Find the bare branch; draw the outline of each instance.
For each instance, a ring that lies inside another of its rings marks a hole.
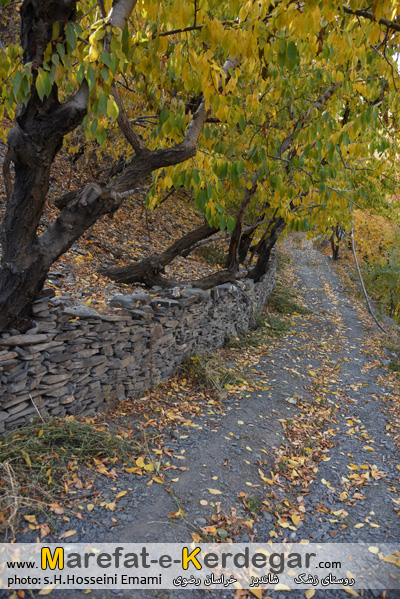
[[[123,134],[136,153],[146,150],[146,146],[140,136],[139,136],[131,125],[125,110],[123,106],[120,98],[114,85],[112,85],[112,94],[118,107],[119,111],[119,115],[117,119],[118,124]]]

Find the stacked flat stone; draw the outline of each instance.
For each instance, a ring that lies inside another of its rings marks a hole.
[[[78,304],[70,297],[42,298],[33,304],[32,328],[23,334],[13,331],[0,334],[0,433],[18,428],[39,415],[62,416],[69,414],[88,415],[135,395],[173,375],[184,360],[197,352],[208,352],[223,346],[227,340],[249,329],[254,312],[262,310],[275,285],[276,273],[276,254],[271,258],[269,272],[257,283],[247,279],[233,284],[223,284],[206,291],[188,286],[161,292],[159,297],[153,297],[141,291],[113,296],[109,303],[112,314],[101,314],[86,305]]]

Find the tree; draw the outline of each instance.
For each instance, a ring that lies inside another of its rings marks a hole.
[[[17,123],[8,131],[8,149],[3,168],[8,198],[2,231],[2,259],[0,271],[0,330],[11,325],[21,327],[28,319],[31,304],[43,286],[49,268],[101,215],[113,213],[149,175],[154,177],[149,203],[156,203],[159,192],[183,186],[191,190],[210,227],[233,234],[228,268],[219,279],[231,278],[237,267],[243,225],[248,214],[254,215],[250,222],[270,221],[254,232],[260,242],[257,264],[249,276],[262,277],[270,251],[285,226],[297,229],[323,228],[346,219],[355,199],[379,201],[378,195],[384,193],[384,175],[397,151],[398,76],[396,59],[399,6],[394,0],[374,4],[373,10],[327,2],[261,2],[169,0],[163,3],[130,0],[82,1],[23,0],[21,7],[21,44],[9,45],[0,54],[2,113]],[[78,126],[83,128],[86,137],[107,149],[121,150],[115,130],[123,131],[125,160],[105,182],[89,184],[60,200],[60,215],[39,235],[40,223],[48,192],[50,171],[56,155]],[[245,210],[238,211],[252,185],[257,172],[257,188]],[[137,123],[153,123],[138,135]]]

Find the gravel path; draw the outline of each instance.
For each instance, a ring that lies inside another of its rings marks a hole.
[[[112,498],[122,490],[132,490],[118,502],[118,510],[114,513],[96,508],[82,520],[76,519],[59,524],[59,530],[77,529],[73,542],[187,542],[195,528],[207,525],[207,520],[217,509],[210,504],[220,500],[222,513],[230,515],[232,506],[242,515],[238,494],[244,492],[261,502],[267,498],[271,508],[260,514],[253,531],[255,541],[266,542],[272,538],[299,540],[306,539],[312,542],[397,542],[400,537],[399,521],[392,499],[399,498],[393,490],[399,487],[398,452],[386,427],[388,423],[385,407],[391,400],[390,390],[379,384],[378,377],[386,372],[371,354],[368,343],[372,329],[364,324],[365,316],[354,308],[342,285],[330,259],[318,252],[310,242],[294,237],[285,243],[284,251],[291,255],[293,271],[304,303],[311,311],[310,315],[294,317],[291,330],[284,336],[272,342],[267,352],[261,352],[254,368],[268,376],[268,389],[247,391],[225,402],[223,415],[209,413],[197,419],[198,428],[193,428],[186,439],[171,439],[169,445],[174,455],[184,459],[171,458],[171,464],[186,467],[172,487],[174,497],[161,485],[146,486],[146,480],[132,481],[132,475],[121,474],[115,482],[102,480],[104,498]],[[277,449],[287,444],[285,430],[309,404],[322,401],[326,409],[336,407],[334,418],[325,427],[326,460],[319,463],[315,479],[304,493],[301,485],[293,486],[276,464]],[[305,516],[296,527],[282,529],[273,510],[286,498],[295,502],[301,493]],[[106,599],[116,596],[137,599],[187,598],[187,591],[126,591],[95,591],[85,596]],[[233,598],[234,591],[200,591],[191,591],[190,599]],[[272,470],[285,485],[264,489],[259,473],[260,466],[267,477]],[[304,590],[264,593],[273,599],[304,598]],[[314,599],[348,597],[347,593],[339,590],[317,590]],[[82,598],[82,591],[55,591],[51,596],[69,599]],[[178,509],[178,505],[184,510],[186,521],[166,519],[169,513]],[[34,532],[28,532],[17,538],[18,542],[35,540]],[[248,542],[250,532],[242,531],[234,540]],[[369,598],[381,596],[380,592],[366,591],[363,596]],[[386,599],[398,597],[398,590],[386,593]],[[209,493],[210,487],[223,493],[216,497]],[[57,538],[48,536],[46,542],[55,542]],[[199,500],[206,500],[208,505],[201,505]]]

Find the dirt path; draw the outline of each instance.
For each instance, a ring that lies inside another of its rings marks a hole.
[[[73,540],[81,542],[174,542],[191,540],[190,533],[211,524],[206,519],[218,512],[219,526],[229,534],[235,532],[234,541],[305,540],[316,542],[393,542],[400,537],[399,519],[392,499],[398,499],[399,483],[399,456],[387,426],[392,394],[378,380],[386,371],[372,354],[368,343],[373,330],[364,325],[365,316],[355,309],[345,292],[330,260],[316,250],[309,241],[295,239],[285,244],[304,304],[311,310],[311,315],[293,316],[291,330],[282,337],[272,341],[268,351],[259,352],[253,369],[264,373],[268,378],[262,390],[246,391],[225,402],[223,415],[210,412],[198,419],[197,424],[185,438],[171,439],[171,464],[186,467],[168,493],[161,484],[148,487],[145,480],[133,483],[128,473],[119,477],[109,495],[124,489],[132,489],[118,504],[119,511],[113,514],[94,511],[83,520],[68,523],[68,527],[79,530]],[[174,598],[187,597],[187,591],[94,591],[87,597]],[[233,597],[233,591],[192,591],[191,597]],[[280,592],[264,593],[276,599],[304,597],[304,591]],[[348,597],[344,591],[316,591],[315,598]],[[237,510],[237,516],[254,520],[252,530],[240,525],[231,508]],[[74,598],[83,595],[78,591],[56,591],[51,596]],[[185,512],[184,519],[168,519],[167,514],[180,508]],[[378,597],[381,593],[368,591],[364,597]],[[113,515],[120,525],[110,529]],[[251,510],[246,512],[243,507],[243,499]],[[392,592],[387,598],[398,596]],[[208,489],[220,491],[218,495]]]

